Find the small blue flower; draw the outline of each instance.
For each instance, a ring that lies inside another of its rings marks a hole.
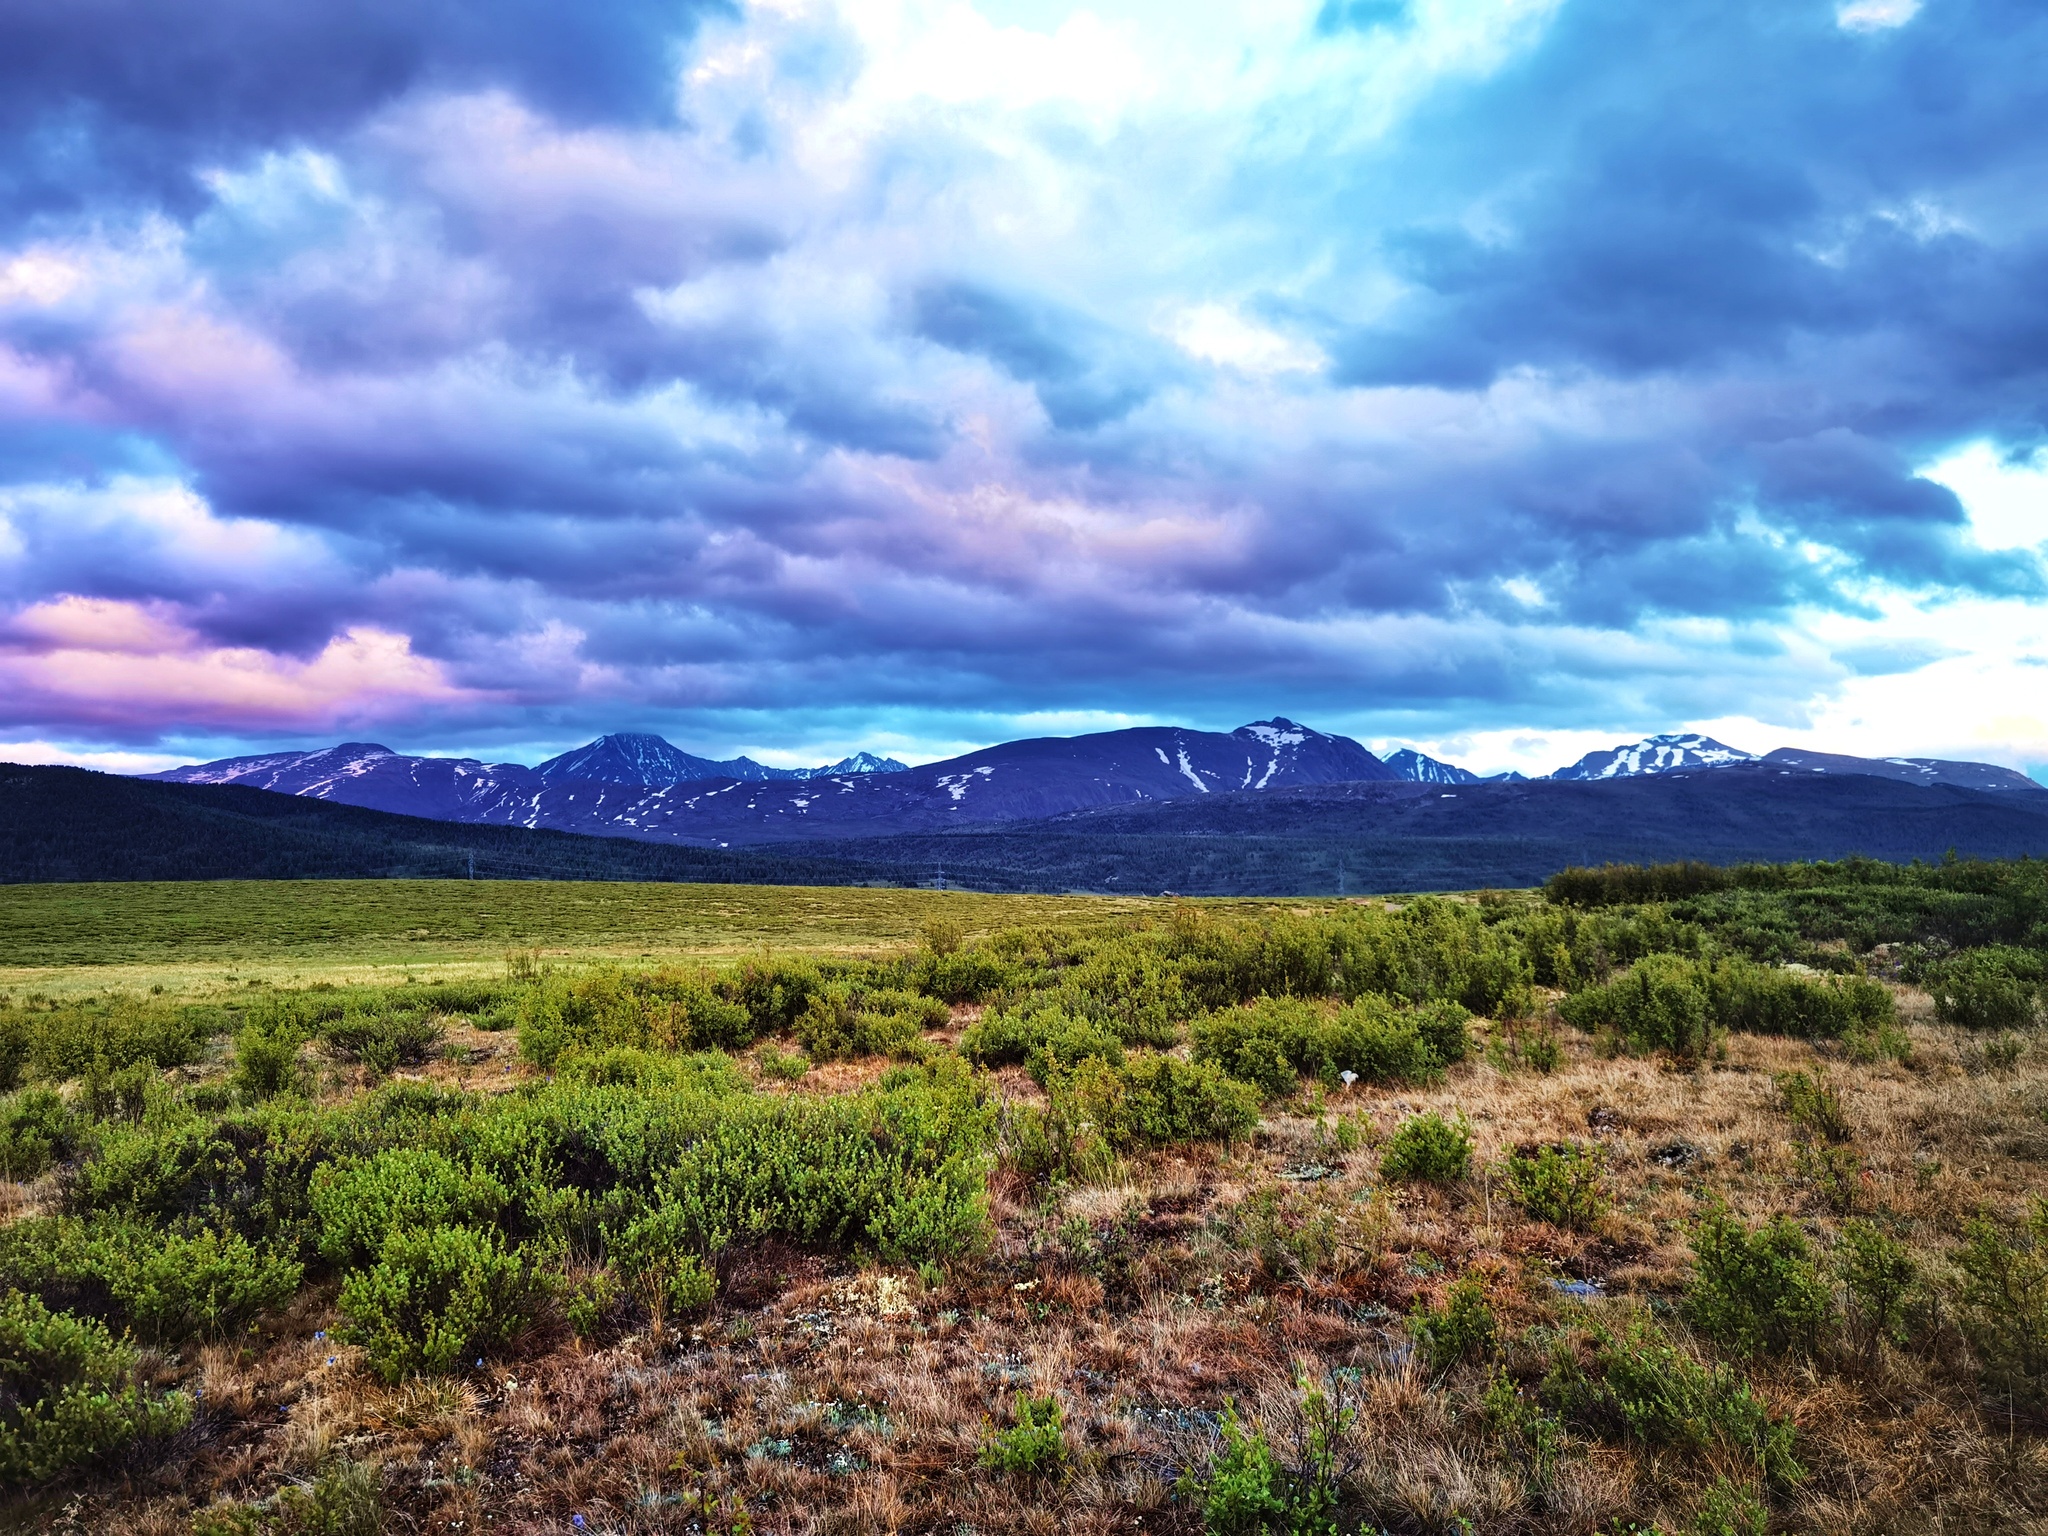
[[[316,1332],[314,1336],[316,1341],[324,1341],[327,1337],[327,1331],[323,1329]]]
[[[327,1365],[332,1366],[336,1364],[337,1357],[329,1356],[327,1359]]]
[[[572,1525],[578,1529],[584,1529],[586,1523],[584,1517],[581,1513],[577,1513],[572,1516]]]
[[[478,1357],[475,1362],[476,1369],[482,1369],[485,1363],[482,1357]]]

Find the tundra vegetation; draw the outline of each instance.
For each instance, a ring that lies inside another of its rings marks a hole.
[[[325,977],[247,976],[136,935],[177,928],[173,894],[146,889],[147,921],[107,925],[118,986],[94,986],[89,936],[59,922],[66,964],[6,973],[0,1007],[0,1525],[138,1536],[453,1531],[1425,1533],[2048,1531],[2047,865],[1951,863],[1567,870],[1540,892],[1294,903],[1043,902],[872,892],[790,893],[811,942],[750,948],[774,913],[754,894],[741,944],[700,923],[700,958],[623,955],[589,890],[565,891],[585,944],[535,942],[373,983],[352,979],[331,892],[306,891],[307,934],[271,911],[272,942]],[[217,937],[223,890],[193,892]],[[416,917],[431,889],[390,897]]]

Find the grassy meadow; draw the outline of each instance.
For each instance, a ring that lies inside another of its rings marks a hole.
[[[1570,870],[1539,891],[1369,901],[1175,902],[834,888],[358,881],[0,888],[0,1529],[192,1536],[369,1536],[369,1532],[702,1532],[1643,1533],[2048,1531],[2048,867],[1951,863]]]
[[[941,913],[972,931],[1040,923],[1109,922],[1146,904],[1121,898],[1013,896],[930,890],[615,882],[395,880],[319,880],[0,885],[0,992],[32,990],[56,994],[163,987],[182,995],[207,992],[226,982],[288,985],[488,975],[501,971],[507,950],[530,950],[560,963],[713,961],[766,948],[839,955],[915,941],[925,922]]]

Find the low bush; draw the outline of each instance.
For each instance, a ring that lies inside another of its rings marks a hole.
[[[2006,1223],[1985,1215],[1972,1220],[1954,1260],[1963,1277],[1958,1299],[1962,1326],[1980,1365],[1986,1387],[2002,1398],[2037,1409],[2048,1405],[2048,1199],[2036,1197],[2024,1222]]]
[[[1598,1148],[1572,1144],[1560,1144],[1512,1154],[1500,1168],[1502,1182],[1511,1198],[1532,1216],[1562,1228],[1585,1230],[1596,1224],[1606,1205],[1602,1185],[1602,1157]]]
[[[396,1147],[359,1162],[325,1164],[312,1175],[309,1192],[317,1223],[319,1250],[331,1262],[344,1265],[367,1261],[381,1252],[389,1235],[407,1228],[425,1229],[451,1225],[478,1226],[495,1222],[511,1198],[505,1186],[491,1174],[459,1166],[444,1153],[425,1147]]]
[[[1686,1536],[1767,1536],[1770,1522],[1768,1509],[1751,1489],[1731,1482],[1725,1478],[1718,1478],[1702,1497]]]
[[[1381,1152],[1380,1177],[1388,1180],[1450,1184],[1464,1179],[1469,1172],[1474,1144],[1462,1115],[1450,1120],[1434,1110],[1406,1118],[1387,1141]]]
[[[878,1055],[905,1057],[919,1052],[923,1031],[944,1024],[951,1016],[943,1002],[899,989],[861,990],[846,983],[831,983],[812,996],[794,1027],[798,1042],[817,1060]]]
[[[798,1081],[807,1074],[811,1066],[810,1060],[800,1053],[783,1051],[771,1044],[764,1044],[756,1050],[754,1058],[758,1069],[763,1077],[781,1081]]]
[[[236,1034],[233,1065],[229,1077],[229,1086],[246,1101],[257,1101],[302,1088],[304,1075],[298,1056],[305,1037],[295,1029],[251,1023]]]
[[[54,1083],[82,1077],[95,1068],[109,1074],[142,1062],[158,1070],[196,1060],[202,1041],[222,1024],[217,1010],[167,1003],[148,998],[117,995],[63,1003],[33,1001],[25,1006],[0,1002],[0,1088],[12,1088],[24,1075]]]
[[[1489,1357],[1495,1349],[1498,1332],[1493,1310],[1488,1301],[1482,1280],[1468,1275],[1451,1284],[1441,1305],[1423,1305],[1411,1313],[1407,1326],[1432,1375],[1443,1376],[1456,1365]]]
[[[1446,1065],[1465,1059],[1471,1049],[1467,1010],[1453,1002],[1439,1002],[1403,1009],[1382,998],[1367,996],[1332,1015],[1296,998],[1262,999],[1246,1007],[1223,1010],[1196,1022],[1193,1029],[1195,1060],[1215,1062],[1234,1077],[1258,1086],[1269,1099],[1294,1091],[1302,1074],[1334,1085],[1345,1072],[1372,1083],[1435,1080]]]
[[[172,1344],[195,1336],[217,1338],[260,1314],[284,1306],[298,1290],[304,1269],[295,1258],[268,1245],[253,1244],[236,1232],[166,1230],[134,1219],[115,1216],[89,1220],[65,1217],[28,1218],[0,1232],[0,1278],[50,1303],[120,1325],[147,1340]]]
[[[25,1089],[0,1101],[0,1178],[21,1181],[33,1180],[75,1150],[76,1139],[70,1115],[60,1095],[48,1088]]]
[[[1937,1018],[1944,1023],[1980,1030],[2023,1029],[2033,1025],[2041,1015],[2042,960],[2035,952],[1995,948],[1960,953],[1929,968],[1922,980],[1934,1002]]]
[[[343,1338],[362,1346],[369,1364],[384,1380],[394,1382],[414,1374],[446,1372],[468,1358],[500,1348],[527,1327],[541,1288],[524,1255],[506,1250],[495,1234],[466,1225],[392,1231],[385,1239],[373,1266],[350,1273],[344,1280],[337,1305],[344,1318]]]
[[[519,1004],[520,1053],[542,1069],[553,1070],[565,1057],[617,1048],[675,1050],[742,1049],[764,1031],[750,1008],[757,1007],[776,1028],[788,1027],[782,1016],[793,996],[808,997],[812,971],[752,966],[719,980],[700,970],[667,969],[643,974],[604,969],[571,980],[548,975],[526,991]]]
[[[1890,988],[1863,976],[1819,976],[1738,959],[1723,959],[1706,970],[1704,981],[1715,1026],[1738,1032],[1832,1039],[1878,1032],[1895,1022],[1895,1004]]]
[[[1806,1475],[1795,1457],[1793,1425],[1774,1418],[1748,1381],[1728,1366],[1706,1364],[1653,1323],[1640,1316],[1628,1319],[1620,1331],[1595,1323],[1577,1348],[1569,1337],[1559,1341],[1541,1392],[1566,1418],[1593,1433],[1701,1454],[1735,1450],[1753,1461],[1761,1475],[1774,1486],[1792,1486]]]
[[[1683,1303],[1688,1320],[1705,1335],[1732,1351],[1748,1355],[1814,1352],[1833,1319],[1833,1300],[1810,1242],[1794,1223],[1782,1216],[1753,1232],[1729,1211],[1716,1208],[1701,1220],[1691,1241],[1696,1263]]]
[[[1566,1021],[1579,1028],[1605,1034],[1629,1050],[1640,1053],[1663,1051],[1684,1060],[1698,1059],[1710,1052],[1716,1034],[1708,991],[1702,983],[1704,969],[1699,964],[1675,955],[1651,955],[1636,962],[1626,973],[1612,982],[1588,988],[1564,1000],[1559,1011]]]
[[[184,1396],[148,1392],[136,1380],[136,1353],[115,1340],[101,1324],[50,1311],[39,1299],[17,1292],[0,1292],[0,1487],[15,1488],[46,1483],[121,1455],[140,1441],[174,1434],[190,1421],[191,1404]]]
[[[1873,1222],[1864,1220],[1845,1221],[1835,1259],[1857,1326],[1872,1351],[1880,1338],[1903,1344],[1909,1311],[1920,1288],[1919,1265],[1905,1245]]]
[[[438,1019],[419,1012],[352,1012],[323,1025],[318,1032],[323,1043],[343,1058],[358,1062],[377,1072],[388,1072],[400,1065],[421,1065],[443,1039],[444,1031]]]
[[[281,1536],[380,1536],[385,1526],[380,1470],[372,1463],[337,1458],[321,1468],[309,1486],[290,1485],[280,1490],[275,1501]]]
[[[1063,1411],[1054,1397],[1034,1397],[1019,1391],[1013,1403],[1014,1424],[1008,1429],[990,1432],[980,1454],[981,1465],[991,1470],[1040,1477],[1057,1472],[1066,1460]]]
[[[1244,1421],[1230,1402],[1224,1404],[1217,1445],[1206,1468],[1185,1475],[1182,1488],[1200,1507],[1205,1531],[1212,1536],[1326,1536],[1337,1529],[1336,1515],[1344,1478],[1356,1469],[1341,1456],[1344,1436],[1357,1419],[1356,1409],[1305,1376],[1299,1382],[1298,1428],[1285,1455],[1261,1426]]]
[[[1050,1089],[1053,1097],[1068,1096],[1083,1115],[1092,1120],[1111,1147],[1119,1151],[1202,1141],[1232,1141],[1249,1133],[1258,1122],[1258,1100],[1254,1089],[1229,1077],[1211,1063],[1188,1063],[1163,1054],[1137,1057],[1118,1067],[1098,1057],[1083,1062]]]
[[[969,1061],[981,1066],[1024,1065],[1041,1087],[1062,1067],[1071,1067],[1091,1057],[1100,1057],[1119,1067],[1125,1059],[1123,1044],[1115,1033],[1096,1021],[1074,1018],[1059,1008],[1047,1008],[1020,1015],[996,1012],[985,1014],[962,1037],[959,1050]]]
[[[1838,1090],[1823,1067],[1812,1072],[1794,1071],[1775,1075],[1773,1081],[1781,1096],[1788,1117],[1801,1133],[1835,1144],[1850,1141],[1851,1131]]]

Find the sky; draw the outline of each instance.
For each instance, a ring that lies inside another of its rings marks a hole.
[[[865,747],[917,762],[1007,738],[1170,722],[1220,729],[1275,715],[1492,769],[1539,771],[1655,730],[1703,729],[1738,746],[1967,757],[2048,771],[2048,14],[2038,0],[1155,0],[1087,5],[1015,0],[619,0],[593,7],[534,0],[0,0],[0,758],[140,768],[343,739],[528,762],[612,729],[656,730],[691,751],[803,764]]]

